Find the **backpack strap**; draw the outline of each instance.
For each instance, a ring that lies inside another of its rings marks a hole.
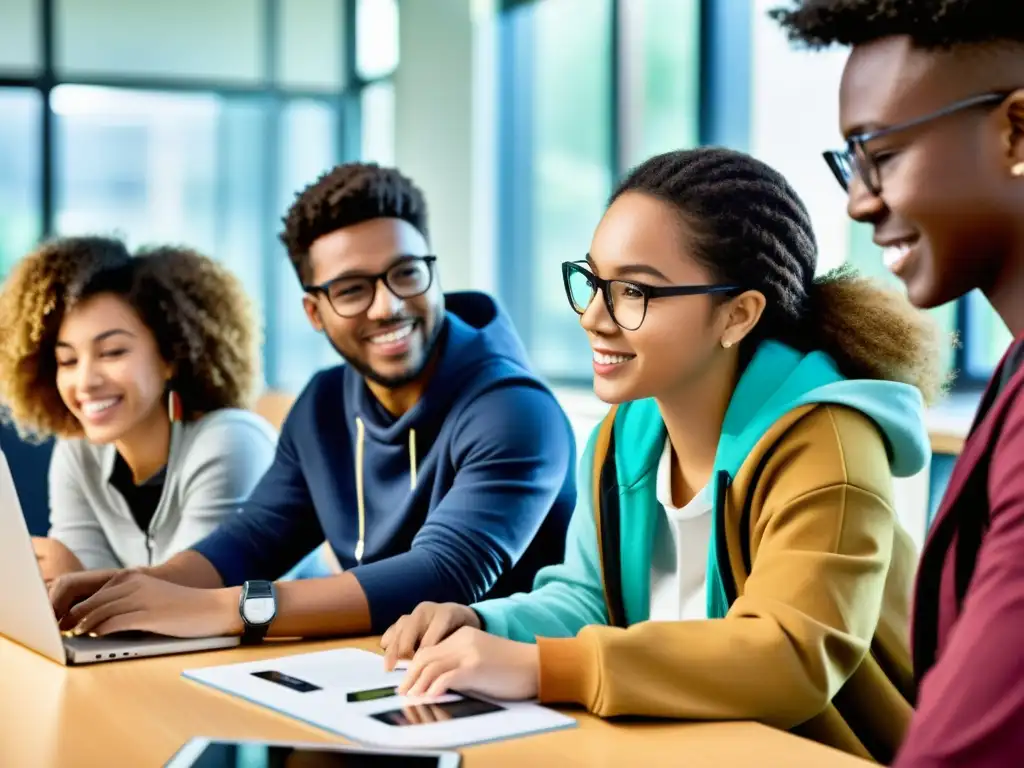
[[[619,487],[616,468],[614,424],[617,407],[612,407],[599,426],[593,457],[592,495],[605,600],[610,626],[627,627],[621,584],[621,561]]]

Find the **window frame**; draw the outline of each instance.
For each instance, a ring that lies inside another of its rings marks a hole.
[[[334,148],[335,162],[354,160],[361,157],[361,98],[364,88],[381,83],[393,82],[394,71],[373,79],[362,79],[357,70],[357,0],[340,0],[342,25],[339,35],[343,53],[340,89],[303,89],[280,84],[280,26],[284,0],[261,0],[264,19],[261,47],[264,68],[258,83],[242,84],[188,77],[111,75],[95,76],[58,75],[55,59],[56,0],[36,0],[40,62],[35,74],[17,74],[0,70],[0,89],[15,88],[35,90],[41,95],[43,109],[40,130],[41,153],[39,207],[41,224],[40,241],[54,235],[56,200],[55,114],[51,102],[51,94],[57,86],[70,84],[167,93],[204,93],[223,98],[255,97],[263,100],[265,107],[264,143],[260,161],[263,165],[261,173],[266,182],[261,198],[260,215],[266,229],[262,234],[259,262],[262,289],[259,299],[263,309],[266,340],[263,346],[263,369],[268,387],[276,386],[278,376],[276,330],[279,326],[276,286],[276,263],[285,257],[276,235],[280,218],[278,162],[281,150],[281,119],[286,105],[293,100],[310,100],[324,103],[337,113],[339,126]]]
[[[499,296],[527,344],[534,336],[534,274],[523,268],[532,247],[535,226],[529,164],[523,160],[533,155],[533,35],[530,14],[521,12],[523,7],[546,0],[501,0],[498,7],[496,81],[497,95],[497,206],[496,251]],[[700,0],[699,60],[699,144],[722,145],[749,152],[752,138],[754,4],[720,0]],[[611,70],[611,107],[605,116],[611,136],[608,164],[614,179],[625,174],[622,147],[625,126],[624,62],[622,32],[626,0],[615,0],[611,3],[612,57],[607,64]],[[966,296],[955,303],[955,330],[960,342],[953,350],[952,365],[957,374],[952,391],[975,394],[984,388],[992,372],[979,373],[968,368],[974,320]],[[590,376],[549,376],[540,371],[555,386],[590,388]],[[557,279],[557,265],[553,265],[552,280]]]
[[[524,6],[545,0],[502,0],[497,17],[497,213],[496,244],[499,297],[515,323],[522,339],[533,338],[533,274],[523,268],[524,255],[531,253],[534,223],[529,165],[521,160],[531,155],[533,138],[533,25],[529,13],[517,12]],[[746,150],[750,142],[750,117],[751,11],[747,5],[726,0],[700,0],[698,115],[698,139],[701,144],[720,143]],[[627,171],[627,162],[623,144],[628,130],[626,108],[621,87],[626,76],[625,43],[623,32],[626,0],[613,0],[609,5],[612,55],[607,63],[611,88],[610,108],[604,116],[610,131],[607,164],[616,180]],[[554,386],[590,387],[590,376],[545,376]],[[551,279],[559,279],[556,268]]]

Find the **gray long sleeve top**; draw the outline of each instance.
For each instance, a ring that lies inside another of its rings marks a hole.
[[[50,526],[49,536],[69,547],[87,569],[133,567],[161,564],[211,533],[229,515],[238,511],[273,460],[277,437],[274,428],[257,414],[237,409],[222,409],[193,422],[177,422],[172,425],[170,450],[161,498],[147,531],[140,530],[124,498],[109,482],[117,454],[114,445],[95,445],[84,440],[58,440],[54,449],[49,472]]]

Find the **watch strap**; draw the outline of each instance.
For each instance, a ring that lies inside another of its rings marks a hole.
[[[244,582],[239,602],[239,611],[243,624],[243,631],[241,637],[242,644],[258,644],[265,638],[273,618],[263,623],[251,623],[246,617],[244,608],[246,600],[260,598],[272,598],[275,602],[275,616],[276,614],[276,591],[272,582],[264,580],[253,580]]]

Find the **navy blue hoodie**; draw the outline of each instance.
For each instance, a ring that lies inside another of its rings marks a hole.
[[[298,398],[284,423],[274,462],[242,510],[193,548],[212,563],[228,587],[253,579],[278,579],[326,538],[342,566],[358,579],[368,599],[374,633],[378,633],[423,601],[471,603],[530,589],[537,569],[562,561],[567,525],[575,503],[575,444],[572,429],[554,396],[529,369],[524,350],[508,318],[488,295],[478,293],[448,294],[439,363],[418,404],[397,419],[378,403],[357,371],[343,365],[318,373]]]

